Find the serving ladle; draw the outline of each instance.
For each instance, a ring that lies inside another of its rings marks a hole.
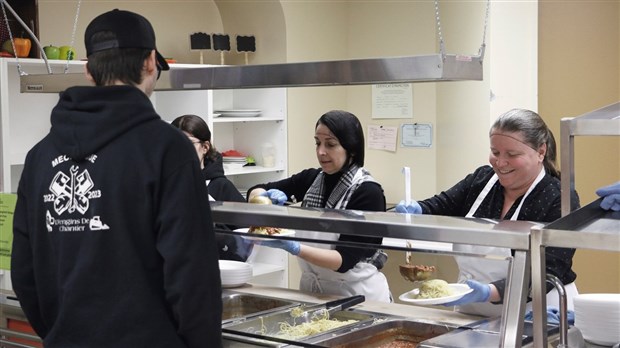
[[[414,282],[419,281],[424,281],[429,279],[436,270],[435,266],[417,265],[412,264],[412,254],[409,250],[406,253],[406,264],[399,265],[399,270],[401,275],[408,281]],[[413,248],[411,243],[408,239],[406,242],[407,248]]]

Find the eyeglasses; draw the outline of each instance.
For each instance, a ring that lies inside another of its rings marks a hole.
[[[158,81],[161,75],[162,69],[162,68],[158,61],[156,64],[157,72],[157,79]]]

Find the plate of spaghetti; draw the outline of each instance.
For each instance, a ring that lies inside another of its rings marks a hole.
[[[249,234],[243,237],[250,240],[254,240],[258,241],[263,240],[268,236],[291,236],[295,234],[295,231],[289,229],[274,227],[256,226],[252,226],[249,228],[241,228],[233,230],[236,232],[241,232]]]

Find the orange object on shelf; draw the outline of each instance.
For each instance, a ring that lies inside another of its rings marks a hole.
[[[8,318],[7,321],[7,328],[10,330],[33,335],[37,335],[29,323],[24,321]],[[40,342],[30,340],[21,338],[9,337],[8,341],[24,344],[35,347],[42,348],[43,344]]]
[[[32,44],[30,39],[26,38],[14,38],[15,52],[17,57],[23,58],[29,56]]]
[[[245,157],[247,156],[243,153],[233,149],[229,150],[228,150],[221,153],[223,157]]]

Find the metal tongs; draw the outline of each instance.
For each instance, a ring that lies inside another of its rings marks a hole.
[[[315,320],[326,319],[330,318],[335,312],[342,311],[365,301],[365,295],[357,295],[320,304],[298,307],[292,310],[290,315],[294,317],[297,324],[305,322],[310,322]],[[304,311],[297,315],[295,311],[298,308]]]

